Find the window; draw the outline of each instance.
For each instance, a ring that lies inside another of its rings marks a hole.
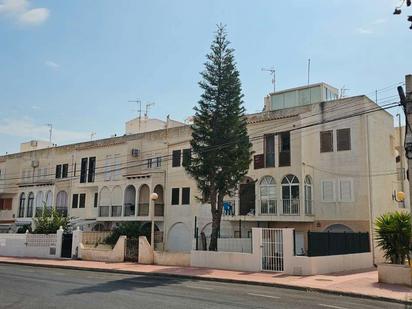
[[[191,149],[189,148],[187,149],[183,149],[183,162],[182,162],[184,166],[186,166],[191,164]]]
[[[257,154],[259,155],[254,155],[253,159],[254,165],[254,169],[259,169],[264,168],[265,163],[264,160],[264,154]]]
[[[79,195],[77,194],[73,194],[72,203],[72,208],[78,208],[78,201]]]
[[[30,192],[28,196],[27,210],[27,214],[26,215],[28,218],[33,217],[33,213],[34,197],[34,193],[32,192]]]
[[[293,175],[289,174],[282,179],[282,194],[283,210],[283,214],[290,215],[294,215],[299,214],[299,181],[297,177]]]
[[[275,151],[274,134],[264,135],[264,144],[265,150],[264,148],[265,154],[264,152],[265,162],[265,166],[268,167],[274,167],[275,165]]]
[[[152,168],[153,159],[151,158],[149,159],[147,159],[147,168]]]
[[[46,207],[51,208],[52,206],[53,199],[53,195],[51,191],[49,191],[51,190],[47,191],[46,196]]]
[[[110,155],[106,155],[105,162],[105,174],[104,178],[106,182],[107,181],[111,180],[111,165],[110,167],[112,160],[112,156]]]
[[[339,129],[336,131],[337,137],[337,151],[344,151],[351,150],[351,141],[350,128],[346,128],[344,129]]]
[[[67,208],[67,201],[68,197],[66,192],[64,191],[60,191],[57,193],[56,200],[56,208]]]
[[[290,132],[284,132],[279,134],[279,165],[280,167],[285,166],[290,166],[291,156],[290,149],[291,151],[290,138]]]
[[[174,150],[172,153],[172,167],[179,167],[181,164],[181,150]]]
[[[88,182],[94,182],[95,178],[96,159],[96,157],[90,157],[89,159],[88,178]]]
[[[88,158],[82,158],[81,162],[80,179],[80,183],[85,183],[86,181],[87,174],[87,170]]]
[[[115,154],[114,157],[114,162],[115,166],[114,173],[113,178],[114,176],[114,180],[119,180],[120,176],[121,176],[121,172],[122,168],[121,165],[121,161],[120,154]]]
[[[321,183],[321,192],[322,202],[334,202],[335,200],[335,182],[332,180],[322,180]]]
[[[276,189],[276,184],[274,178],[270,176],[264,176],[260,182],[260,203],[261,207],[260,212],[262,214],[276,214],[277,212]]]
[[[19,206],[18,217],[22,218],[23,216],[24,218],[25,199],[25,194],[23,193],[21,193],[19,201]]]
[[[79,208],[85,208],[86,195],[85,193],[81,193],[79,196]]]
[[[353,200],[353,193],[352,195],[353,189],[353,183],[352,179],[348,179],[339,179],[339,201],[342,202],[352,202]]]
[[[310,176],[308,174],[305,178],[304,186],[305,200],[305,214],[313,214],[312,209],[313,192],[312,191],[312,180]]]
[[[63,164],[62,167],[62,178],[67,178],[68,176],[68,164]]]
[[[183,188],[182,189],[182,205],[189,205],[190,203],[190,189],[189,187],[185,187]]]
[[[62,165],[56,165],[56,166],[55,178],[57,179],[61,178],[62,174]]]
[[[172,197],[171,204],[174,205],[179,205],[180,200],[179,197],[180,193],[180,189],[178,188],[172,188]]]
[[[93,203],[95,209],[96,207],[97,209],[98,203],[98,194],[99,193],[95,192],[94,197],[94,205]]]
[[[157,157],[156,160],[156,167],[160,167],[162,162],[162,157]]]
[[[333,152],[333,131],[331,130],[327,131],[324,131],[320,132],[320,152],[322,153],[329,152]]]
[[[11,198],[8,198],[4,199],[0,199],[0,210],[12,210],[12,200]]]

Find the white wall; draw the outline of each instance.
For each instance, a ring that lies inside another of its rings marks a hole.
[[[101,245],[95,248],[85,248],[81,242],[80,244],[80,255],[83,260],[99,261],[110,262],[124,262],[126,236],[120,236],[114,248],[112,249],[107,246]]]

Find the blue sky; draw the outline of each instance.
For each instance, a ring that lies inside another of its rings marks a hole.
[[[400,1],[391,0],[243,1],[236,0],[214,1],[141,1],[111,0],[88,1],[84,0],[55,1],[0,0],[0,154],[18,151],[20,143],[31,139],[48,139],[47,122],[54,125],[54,142],[61,144],[89,140],[91,132],[96,132],[96,139],[124,133],[124,122],[136,116],[136,104],[127,101],[137,98],[157,104],[150,110],[150,116],[165,119],[168,114],[174,119],[183,120],[189,116],[200,95],[198,83],[203,66],[217,23],[226,24],[240,73],[247,111],[253,113],[263,108],[263,97],[272,89],[271,76],[260,68],[274,65],[277,71],[277,90],[302,85],[307,81],[307,59],[311,58],[311,82],[324,81],[338,88],[348,88],[347,95],[368,94],[374,98],[373,91],[403,81],[405,74],[412,73],[412,33],[406,20],[406,15],[392,16],[393,9]],[[396,94],[394,87],[379,93],[381,100]]]

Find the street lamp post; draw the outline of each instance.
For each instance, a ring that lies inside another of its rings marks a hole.
[[[155,206],[154,204],[155,202],[158,198],[158,194],[154,192],[152,194],[151,192],[150,198],[152,202],[151,203],[153,206],[150,211],[151,223],[151,246],[153,250],[155,249],[154,240],[154,218]]]

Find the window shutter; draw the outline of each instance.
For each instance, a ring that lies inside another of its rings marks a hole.
[[[171,204],[174,205],[179,205],[179,199],[180,189],[178,188],[172,188],[172,197]]]
[[[73,194],[72,203],[72,208],[78,208],[78,194]]]
[[[264,168],[264,154],[257,154],[259,155],[254,155],[254,169],[259,169]]]
[[[331,130],[329,131],[324,131],[320,132],[320,151],[321,153],[326,152],[333,152],[333,131]]]
[[[351,180],[340,180],[340,201],[345,202],[351,202],[352,200],[352,184]]]
[[[67,178],[68,176],[68,164],[63,164],[62,169],[62,178]]]
[[[331,181],[326,180],[322,181],[322,201],[327,202],[333,202],[334,200],[334,182],[332,181]]]
[[[190,187],[186,187],[182,188],[182,205],[189,205],[190,203]]]
[[[56,179],[57,179],[61,178],[62,172],[62,165],[56,165],[56,171],[55,175]]]
[[[172,153],[172,167],[179,167],[181,164],[181,150],[174,150]]]
[[[351,150],[351,145],[350,128],[347,128],[343,129],[338,129],[337,132],[337,151],[340,151]]]
[[[187,149],[183,149],[183,162],[182,162],[184,166],[186,166],[191,164],[191,149],[189,148]]]

